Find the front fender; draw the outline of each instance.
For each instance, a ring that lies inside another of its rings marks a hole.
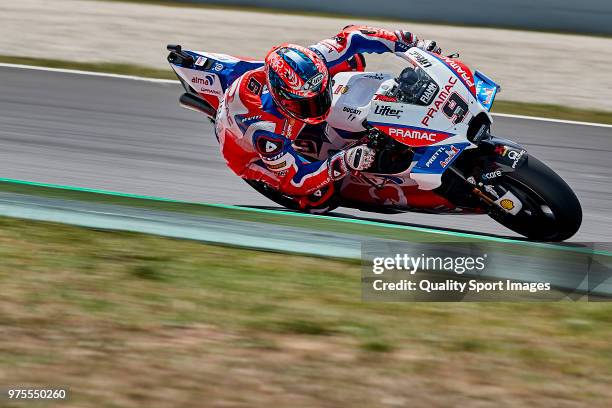
[[[479,141],[476,148],[467,150],[451,165],[457,171],[450,171],[444,172],[441,185],[435,191],[458,206],[468,208],[482,208],[482,201],[472,193],[473,185],[491,184],[492,180],[506,173],[513,172],[525,165],[528,159],[527,151],[520,145],[512,141],[493,136],[487,133],[483,139]]]
[[[479,143],[478,148],[474,150],[474,153],[484,159],[488,163],[488,167],[496,167],[505,172],[511,172],[519,168],[524,165],[528,158],[528,154],[525,148],[518,144],[512,141],[494,136],[490,136]]]

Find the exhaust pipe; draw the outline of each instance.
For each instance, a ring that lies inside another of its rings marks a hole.
[[[202,113],[206,115],[214,122],[215,117],[217,112],[208,102],[201,98],[190,93],[184,93],[179,97],[179,102],[182,107]]]

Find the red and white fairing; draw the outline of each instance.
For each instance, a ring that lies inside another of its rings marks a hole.
[[[458,144],[468,145],[464,149],[477,147],[467,139],[468,125],[471,119],[478,114],[485,114],[491,119],[488,110],[479,103],[476,97],[475,78],[470,69],[458,60],[434,54],[416,48],[412,48],[405,53],[395,53],[413,66],[423,69],[439,87],[428,105],[402,103],[387,95],[397,83],[391,75],[386,73],[356,73],[352,72],[340,73],[334,77],[334,93],[332,113],[327,121],[332,128],[355,132],[366,130],[363,126],[364,121],[384,132],[399,142],[415,148],[433,146],[447,146],[451,154]],[[441,184],[441,169],[437,171],[410,171],[400,176],[409,178],[422,190],[432,190]],[[417,164],[416,160],[411,165],[409,170],[413,169]]]
[[[490,116],[486,108],[481,105],[476,98],[475,80],[472,71],[458,60],[433,54],[416,48],[412,48],[406,52],[396,54],[414,66],[423,69],[437,84],[440,90],[430,104],[426,106],[413,104],[407,104],[386,100],[385,95],[388,88],[394,84],[393,80],[383,84],[373,99],[371,108],[367,120],[398,141],[410,146],[416,147],[467,142],[468,124],[473,117],[481,113]],[[467,106],[467,112],[460,112],[458,104]]]

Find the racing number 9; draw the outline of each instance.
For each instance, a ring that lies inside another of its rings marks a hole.
[[[452,120],[455,125],[461,123],[465,117],[467,113],[469,108],[467,103],[458,93],[453,93],[449,98],[443,108],[444,114]]]

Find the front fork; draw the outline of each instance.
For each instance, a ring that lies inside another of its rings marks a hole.
[[[448,168],[443,177],[442,186],[435,190],[458,206],[471,207],[482,207],[488,212],[500,212],[506,214],[516,215],[521,211],[523,204],[519,198],[498,181],[503,179],[503,175],[515,171],[523,165],[529,159],[526,150],[519,145],[509,140],[501,139],[489,134],[479,142],[477,149],[466,151]]]
[[[495,181],[504,174],[512,172],[521,167],[528,158],[527,152],[523,147],[512,141],[496,137],[487,132],[478,136],[478,148],[463,151],[459,158],[453,162],[443,174],[442,185],[434,190],[457,206],[469,208],[480,208],[488,212],[500,212],[506,214],[516,215],[522,208],[522,201],[510,191]],[[377,129],[367,125],[368,135],[358,143],[366,142],[371,147],[379,151],[390,148],[397,148],[398,143]],[[407,148],[409,154],[415,154],[411,148]],[[406,145],[400,145],[406,150]]]

